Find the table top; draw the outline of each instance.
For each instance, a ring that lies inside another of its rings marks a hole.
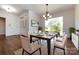
[[[57,34],[57,33],[52,34],[54,35],[48,35],[40,34],[42,35],[38,34],[30,34],[31,37],[34,37],[42,39],[50,39],[54,38]]]

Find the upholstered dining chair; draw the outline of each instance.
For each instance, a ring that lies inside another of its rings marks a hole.
[[[62,41],[54,41],[54,45],[53,52],[54,55],[55,49],[56,48],[58,48],[63,50],[64,51],[64,55],[65,55],[65,51],[67,39],[67,34],[65,34]]]
[[[41,56],[41,47],[38,45],[34,43],[30,43],[30,39],[29,39],[25,36],[20,36],[22,45],[23,52],[22,50],[22,54],[23,56],[24,52],[29,53],[27,54],[31,55],[37,51],[39,50]]]
[[[65,34],[65,33],[64,31],[62,35],[61,33],[57,38],[56,36],[56,41],[62,42]]]
[[[33,42],[38,42],[38,44],[41,44],[41,40],[37,39],[39,38],[34,38],[33,36],[32,41]],[[28,32],[28,37],[30,40],[30,34],[32,33]]]

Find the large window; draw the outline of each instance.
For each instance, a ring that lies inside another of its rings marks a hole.
[[[45,31],[54,32],[61,32],[59,33],[63,32],[63,16],[54,18],[46,20],[45,21]]]

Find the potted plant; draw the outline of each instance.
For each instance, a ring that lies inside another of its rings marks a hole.
[[[70,36],[70,40],[71,38],[72,40],[71,35],[73,32],[74,34],[76,29],[74,27],[70,27],[69,30]]]
[[[43,29],[40,25],[38,28],[38,32],[41,33]]]

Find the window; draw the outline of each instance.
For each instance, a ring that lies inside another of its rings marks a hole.
[[[45,31],[54,32],[58,32],[62,33],[63,31],[63,16],[54,18],[46,20],[45,21]]]

